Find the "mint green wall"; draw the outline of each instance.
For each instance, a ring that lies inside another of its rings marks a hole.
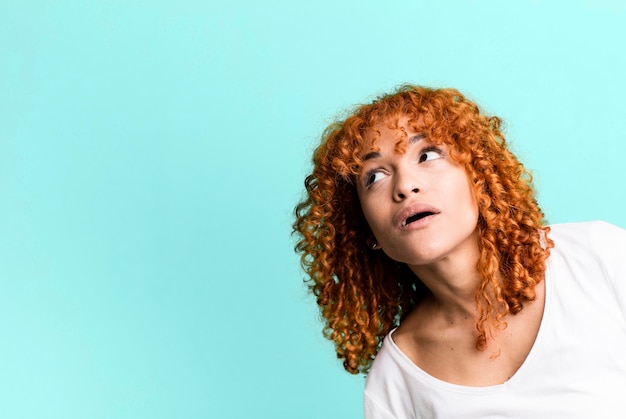
[[[624,52],[626,2],[616,1],[390,1],[384,8],[379,1],[161,1],[64,1],[4,0],[0,5],[0,411],[3,418],[360,418],[363,378],[344,373],[329,343],[322,338],[313,299],[306,295],[290,235],[292,207],[299,198],[313,143],[337,111],[405,82],[456,87],[505,120],[511,145],[536,175],[541,201],[551,222],[602,219],[626,226],[624,187],[626,60]]]

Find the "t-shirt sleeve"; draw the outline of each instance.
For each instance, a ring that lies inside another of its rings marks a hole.
[[[367,393],[365,393],[364,398],[364,418],[367,419],[398,419],[369,397]]]
[[[601,256],[604,270],[612,285],[622,312],[626,319],[626,229],[617,226],[609,223],[599,221],[595,223],[594,234],[594,244]]]

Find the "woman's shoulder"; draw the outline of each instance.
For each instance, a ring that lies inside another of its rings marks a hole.
[[[623,229],[616,225],[606,221],[602,220],[590,220],[592,221],[570,222],[563,222],[551,224],[548,225],[551,231],[578,231],[602,229]]]
[[[424,383],[419,369],[404,356],[397,347],[393,339],[394,329],[385,337],[381,348],[377,355],[367,376],[364,391],[364,401],[367,418],[412,418],[419,412],[415,410],[417,406],[424,406],[428,404],[426,400],[430,391],[429,386]]]
[[[593,220],[595,221],[576,222],[558,223],[549,225],[549,229],[548,237],[557,242],[562,241],[577,242],[581,242],[590,246],[599,240],[615,238],[618,239],[626,234],[626,230],[619,226],[602,220]]]
[[[399,350],[394,341],[393,334],[398,330],[395,328],[388,333],[384,339],[381,347],[374,360],[371,368],[367,376],[366,388],[371,390],[381,385],[385,387],[389,384],[387,381],[394,376],[404,375],[411,366]],[[392,378],[391,381],[395,380]]]
[[[550,262],[553,269],[560,269],[566,267],[575,267],[576,276],[594,278],[600,276],[609,278],[611,283],[626,283],[622,278],[626,278],[626,264],[624,263],[626,255],[626,229],[611,223],[603,221],[592,221],[588,222],[555,224],[550,226],[548,236],[554,243],[554,247],[551,251]]]

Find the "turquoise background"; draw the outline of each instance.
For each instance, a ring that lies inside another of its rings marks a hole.
[[[377,2],[320,0],[315,2],[262,1],[62,1],[2,0],[0,14],[0,417],[14,418],[360,418],[363,377],[346,374],[334,356],[332,344],[323,339],[314,301],[306,293],[290,233],[293,206],[299,199],[312,148],[324,127],[338,112],[404,82],[455,87],[504,120],[510,144],[536,176],[540,200],[551,222],[603,219],[626,227],[624,184],[626,69],[625,1],[401,1]]]

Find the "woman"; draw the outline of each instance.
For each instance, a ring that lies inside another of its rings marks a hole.
[[[526,418],[621,417],[626,407],[626,270],[619,259],[626,255],[626,230],[600,222],[544,226],[543,214],[535,201],[530,175],[506,146],[499,119],[482,114],[477,106],[454,89],[432,89],[408,85],[357,108],[344,120],[328,126],[314,155],[313,173],[306,178],[307,197],[297,206],[294,228],[300,239],[296,247],[325,322],[324,334],[335,343],[337,354],[348,373],[366,373],[365,410],[366,418],[434,418],[513,417]]]

